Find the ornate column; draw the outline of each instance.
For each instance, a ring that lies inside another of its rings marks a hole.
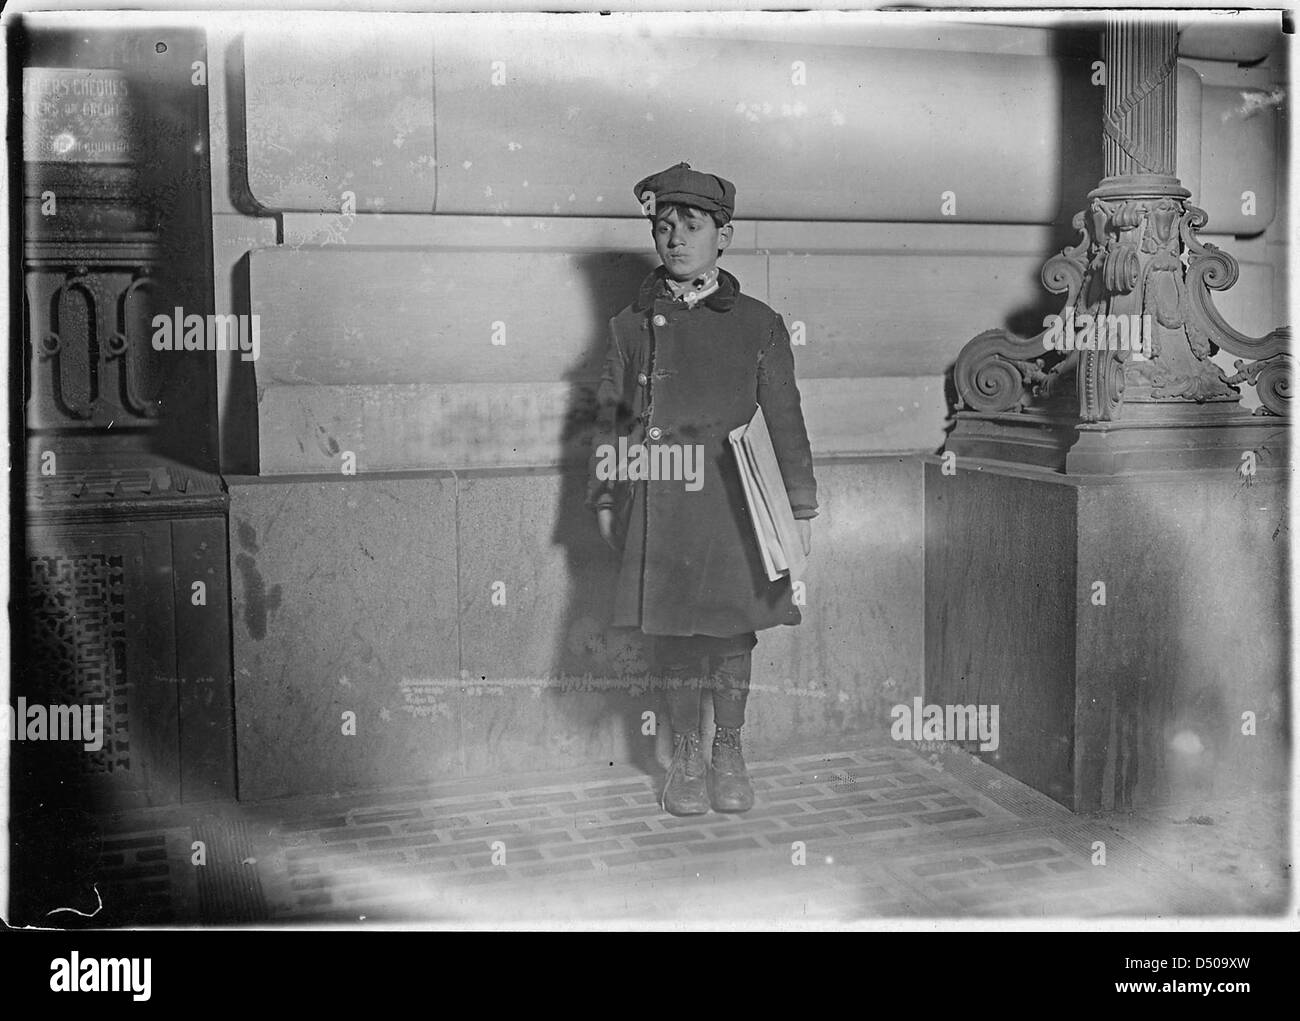
[[[1063,298],[1058,315],[1033,339],[991,329],[968,342],[955,361],[955,385],[961,403],[943,456],[929,458],[925,468],[925,692],[931,704],[1000,706],[1000,743],[980,757],[1081,813],[1284,786],[1290,737],[1281,707],[1287,704],[1288,455],[1286,433],[1291,371],[1287,330],[1251,338],[1231,328],[1214,309],[1213,292],[1232,286],[1238,272],[1232,257],[1195,236],[1208,220],[1175,175],[1177,36],[1172,22],[1128,18],[1107,23],[1102,53],[1107,78],[1102,129],[1105,174],[1074,221],[1080,240],[1045,263],[1043,285]],[[1254,415],[1242,408],[1240,386],[1257,388],[1261,406]],[[1212,359],[1219,347],[1238,357],[1236,373],[1225,372]],[[1243,720],[1266,719],[1265,725],[1243,734]]]
[[[1073,222],[1081,240],[1046,262],[1041,277],[1048,290],[1065,296],[1058,322],[1031,339],[992,329],[969,341],[953,367],[960,409],[946,450],[967,455],[1083,473],[1111,474],[1148,468],[1199,467],[1231,463],[1276,427],[1259,416],[1287,416],[1292,372],[1287,328],[1252,338],[1233,329],[1215,309],[1212,292],[1231,288],[1239,272],[1232,256],[1195,236],[1209,220],[1175,176],[1177,28],[1173,21],[1128,17],[1107,21],[1101,48],[1106,77],[1102,139],[1105,175]],[[1240,409],[1240,384],[1256,387],[1261,406],[1254,417]],[[1236,374],[1227,375],[1210,358],[1220,347],[1238,357]]]

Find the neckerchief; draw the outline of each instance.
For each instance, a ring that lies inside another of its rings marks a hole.
[[[704,298],[718,290],[718,269],[716,266],[688,282],[678,282],[665,275],[664,280],[675,299],[683,301],[689,309]]]

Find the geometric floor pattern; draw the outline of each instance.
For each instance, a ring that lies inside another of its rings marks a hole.
[[[743,816],[669,817],[658,805],[659,780],[628,767],[564,774],[447,784],[434,788],[217,807],[198,817],[182,808],[120,816],[106,839],[100,889],[109,910],[101,921],[127,917],[131,923],[558,927],[583,925],[840,927],[888,919],[1143,919],[1223,915],[1233,907],[1219,888],[1166,865],[1100,819],[1086,820],[958,750],[927,758],[902,745],[875,745],[750,763],[758,804]],[[194,840],[203,840],[206,864],[192,864]]]

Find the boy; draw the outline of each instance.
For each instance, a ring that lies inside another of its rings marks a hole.
[[[817,514],[816,489],[788,334],[780,316],[762,302],[740,293],[738,281],[715,264],[732,239],[733,183],[680,164],[639,181],[634,191],[649,219],[661,266],[642,283],[636,300],[611,320],[608,355],[597,395],[598,413],[588,503],[595,508],[601,537],[621,556],[612,624],[634,627],[651,636],[656,675],[665,678],[675,748],[661,803],[675,815],[747,811],[754,801],[740,742],[757,630],[801,622],[788,579],[767,581],[728,436],[762,406],[806,553],[810,551],[811,519]],[[700,690],[712,688],[716,728],[709,770],[700,743]]]

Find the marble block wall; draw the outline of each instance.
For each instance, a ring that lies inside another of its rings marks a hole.
[[[735,240],[723,263],[807,339],[798,352],[818,454],[936,449],[943,433],[945,371],[965,340],[990,327],[1033,334],[1059,303],[1038,280],[1043,261],[1077,239],[1069,223],[1100,174],[1100,90],[1094,82],[1095,30],[836,16],[421,17],[329,14],[285,18],[248,12],[208,16],[216,310],[261,315],[263,354],[258,364],[218,362],[223,470],[236,475],[337,471],[327,434],[360,457],[359,470],[556,466],[574,453],[568,414],[588,401],[608,316],[627,301],[652,255],[630,184],[679,158],[734,177],[739,187]],[[1276,98],[1286,75],[1277,23],[1260,14],[1186,27],[1179,77],[1179,173],[1211,220],[1204,236],[1239,258],[1242,278],[1218,303],[1240,330],[1264,333],[1286,318],[1285,121]],[[677,113],[692,111],[687,153]]]
[[[1079,812],[1280,788],[1289,774],[1289,535],[1286,478],[1274,465],[1249,480],[1232,471],[1166,472],[1141,476],[1070,478],[1043,472],[967,461],[946,477],[937,462],[926,464],[926,698],[928,703],[999,705],[1000,743],[982,757]],[[1251,713],[1254,735],[1242,732]]]
[[[536,469],[403,473],[364,477],[235,478],[230,480],[236,718],[240,798],[262,798],[621,762],[652,768],[668,729],[651,738],[640,733],[645,710],[663,714],[660,696],[643,688],[644,650],[637,635],[605,626],[614,566],[582,504],[584,477],[569,471]],[[748,734],[756,752],[798,739],[858,734],[888,726],[889,707],[921,691],[921,465],[915,456],[823,460],[816,469],[824,508],[816,523],[803,625],[764,632],[756,651]],[[355,734],[345,734],[347,712],[355,713]]]
[[[352,192],[358,211],[523,216],[631,216],[637,209],[629,187],[641,168],[669,165],[684,142],[677,114],[690,110],[694,157],[707,166],[746,168],[740,215],[764,220],[1041,223],[1054,221],[1091,147],[1071,122],[1099,93],[1084,26],[1035,27],[825,15],[818,18],[645,16],[395,16],[320,14],[291,23],[280,17],[214,19],[216,53],[231,30],[238,54],[248,193],[263,210],[338,212],[342,193]],[[1248,70],[1221,82],[1205,65],[1258,65],[1281,47],[1280,21],[1262,13],[1215,25],[1218,36],[1237,36],[1241,51],[1227,55],[1206,30],[1188,36],[1180,79],[1180,174],[1203,195],[1222,232],[1248,234],[1265,230],[1275,211],[1277,108]],[[1242,189],[1255,191],[1259,205],[1252,215],[1240,209]],[[945,213],[942,195],[951,191],[958,201]]]

